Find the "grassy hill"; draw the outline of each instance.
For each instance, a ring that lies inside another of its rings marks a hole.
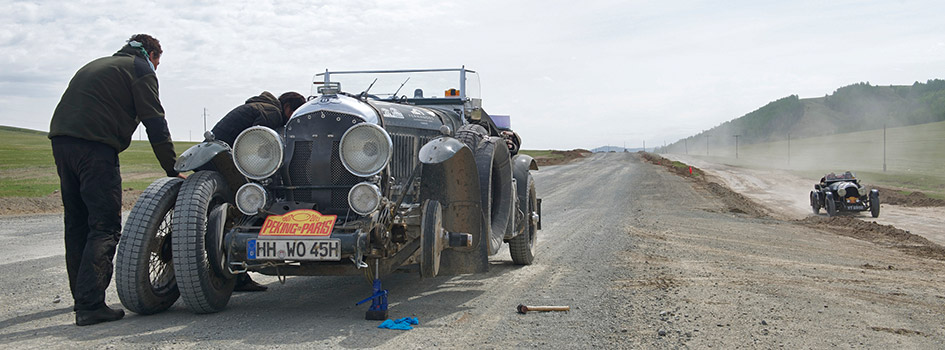
[[[661,151],[675,153],[685,152],[686,146],[705,149],[707,140],[710,149],[714,147],[734,146],[736,140],[735,135],[739,135],[738,142],[743,145],[813,137],[894,127],[906,126],[945,121],[945,80],[936,79],[907,86],[873,86],[866,82],[838,88],[834,93],[821,97],[800,99],[796,94],[772,102],[739,118],[723,123],[711,129],[666,146]]]
[[[0,126],[0,197],[38,197],[48,195],[59,189],[59,182],[49,140],[45,132],[4,126]],[[155,157],[148,141],[132,141],[131,146],[119,155],[124,188],[143,189],[154,180],[165,175]],[[178,153],[197,143],[191,142],[175,142],[175,148]]]
[[[59,189],[59,182],[49,140],[44,132],[5,126],[0,126],[0,197],[40,197],[49,195]],[[155,157],[148,141],[132,141],[131,146],[119,155],[124,189],[142,190],[157,178],[165,176]],[[589,152],[585,150],[563,151],[541,150],[522,150],[521,153],[531,155],[544,165],[559,164],[573,159]],[[179,153],[196,144],[195,142],[175,142],[175,150]]]

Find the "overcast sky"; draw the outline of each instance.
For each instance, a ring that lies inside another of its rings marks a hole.
[[[277,94],[294,89],[308,96],[313,75],[326,69],[344,70],[465,67],[479,71],[484,109],[492,114],[511,114],[513,128],[522,135],[524,149],[592,148],[604,145],[654,146],[675,141],[741,116],[773,100],[795,93],[802,98],[823,96],[842,86],[866,80],[875,85],[899,85],[945,77],[945,1],[464,1],[161,1],[160,5],[126,1],[0,1],[0,124],[47,131],[52,112],[75,71],[92,59],[113,54],[132,33],[148,33],[159,39],[165,52],[158,70],[161,97],[174,140],[201,139],[204,107],[208,112],[208,127],[247,98],[266,90]]]

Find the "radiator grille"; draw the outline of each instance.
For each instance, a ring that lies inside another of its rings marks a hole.
[[[330,164],[331,184],[336,185],[352,186],[364,180],[362,178],[351,174],[344,166],[340,158],[339,149],[340,142],[336,141],[332,143]]]
[[[312,141],[298,141],[294,143],[294,151],[289,168],[289,173],[290,177],[293,181],[292,185],[305,184],[311,179],[312,170],[312,164],[310,160],[314,145]],[[311,190],[307,190],[295,191],[295,200],[299,201],[308,202],[314,201]]]
[[[401,134],[391,134],[394,152],[391,162],[390,167],[391,174],[397,183],[401,183],[407,179],[416,163],[417,158],[416,150],[418,149],[416,136]]]

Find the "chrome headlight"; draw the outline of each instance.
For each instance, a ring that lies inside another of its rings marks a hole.
[[[839,191],[837,191],[840,197],[845,197],[847,192],[845,187],[842,187],[837,190]]]
[[[362,182],[352,187],[348,195],[348,201],[352,210],[358,214],[363,215],[367,215],[372,213],[377,210],[381,202],[381,194],[379,188],[374,184],[366,182]]]
[[[347,130],[340,140],[339,152],[342,163],[348,171],[357,176],[362,177],[372,176],[380,172],[390,161],[392,153],[392,142],[388,133],[378,125],[369,123],[360,123]]]
[[[282,164],[283,156],[283,144],[280,136],[272,129],[262,126],[253,126],[241,132],[234,142],[233,149],[233,160],[238,170],[244,175],[252,179],[264,179],[274,174]]]
[[[246,183],[237,190],[235,201],[238,209],[243,213],[247,215],[255,215],[266,206],[269,199],[269,197],[265,189],[260,185],[256,183]]]

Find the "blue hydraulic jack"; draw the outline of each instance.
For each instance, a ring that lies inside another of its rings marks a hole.
[[[365,320],[386,320],[389,318],[387,297],[389,291],[381,289],[381,283],[377,272],[373,281],[373,294],[369,297],[358,302],[356,305],[361,305],[371,299],[372,303],[365,315]]]

